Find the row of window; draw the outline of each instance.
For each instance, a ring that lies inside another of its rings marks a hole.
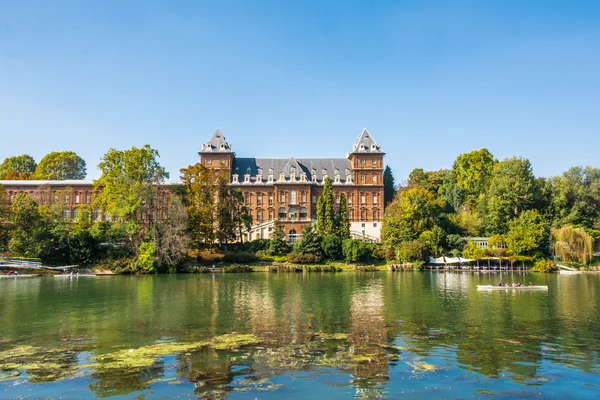
[[[294,189],[289,192],[289,204],[298,204],[297,201],[298,198],[297,193]],[[279,203],[286,203],[286,192],[279,192]],[[256,196],[256,202],[259,206],[263,204],[263,195],[259,193]],[[244,199],[245,204],[251,204],[251,194],[245,192]],[[306,202],[306,198],[307,196],[306,192],[302,191],[300,193],[300,202],[302,203]],[[360,198],[360,204],[366,204],[367,195],[361,193]],[[373,193],[372,198],[372,204],[378,204],[378,195]],[[347,195],[347,200],[348,204],[353,204],[353,194]],[[269,193],[268,198],[268,204],[273,204],[273,195]],[[340,202],[340,194],[335,194],[335,200],[338,205]],[[311,200],[314,205],[317,201],[317,196],[313,195]]]
[[[366,163],[366,159],[359,159],[359,163],[362,165],[365,165]],[[372,159],[372,165],[376,165],[378,164],[378,160],[376,159]]]
[[[288,210],[282,207],[278,211],[278,219],[283,220],[289,219],[290,220],[306,220],[308,216],[307,209],[303,207],[299,209],[299,210],[293,207]],[[265,215],[265,213],[268,217],[268,221],[272,221],[274,218],[274,210],[269,210],[267,215],[263,210],[256,210],[256,222],[263,222]],[[379,214],[377,210],[372,210],[372,220],[378,220]],[[360,213],[360,219],[365,220],[367,215],[367,211],[363,210]],[[350,210],[348,213],[348,218],[353,221],[354,218],[354,211]],[[315,212],[313,209],[313,219],[315,216]]]

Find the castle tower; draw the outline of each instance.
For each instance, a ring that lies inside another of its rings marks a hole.
[[[381,222],[383,218],[383,185],[384,157],[385,153],[365,127],[355,142],[352,149],[347,157],[351,165],[355,190],[354,195],[355,201],[350,209],[351,213],[351,233],[355,235],[361,235],[366,238],[380,237]]]
[[[220,170],[226,169],[230,176],[235,154],[232,152],[230,144],[226,140],[220,129],[218,127],[217,129],[208,142],[203,144],[200,152],[199,152],[201,164],[209,169]]]

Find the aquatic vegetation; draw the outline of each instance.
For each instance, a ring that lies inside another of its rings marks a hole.
[[[77,365],[76,354],[78,349],[71,347],[45,349],[37,347],[27,346],[19,346],[12,349],[0,352],[0,370],[7,372],[7,374],[2,374],[1,380],[13,379],[19,375],[20,371],[25,371],[31,376],[29,381],[36,382],[53,381],[73,375],[77,372]]]
[[[413,368],[413,372],[416,373],[422,373],[433,372],[437,370],[437,367],[433,365],[423,361],[419,360],[416,360],[412,362],[407,362],[407,364]]]
[[[348,340],[348,334],[339,332],[337,333],[332,333],[318,332],[314,334],[320,338],[320,339],[325,340]]]
[[[97,363],[87,365],[88,368],[93,368],[97,370],[132,369],[138,369],[150,367],[161,357],[188,352],[204,347],[211,347],[217,350],[233,350],[247,345],[260,343],[260,339],[251,334],[237,334],[233,333],[215,337],[215,338],[204,341],[188,343],[174,342],[160,343],[152,344],[134,349],[127,349],[97,357]]]

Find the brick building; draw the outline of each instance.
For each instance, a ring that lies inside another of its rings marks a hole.
[[[380,238],[381,222],[383,218],[383,159],[385,154],[367,130],[363,129],[346,158],[238,158],[218,128],[208,142],[203,144],[199,153],[202,165],[219,172],[224,169],[230,177],[230,187],[238,188],[243,192],[245,204],[250,210],[253,222],[248,239],[270,238],[275,220],[279,220],[290,241],[294,241],[300,234],[303,226],[315,221],[317,198],[321,195],[325,178],[329,177],[332,181],[336,205],[339,204],[340,193],[344,193],[347,198],[349,218],[351,225],[351,236],[376,241]]]
[[[345,158],[295,158],[281,159],[237,157],[218,128],[208,142],[203,144],[199,153],[202,164],[218,173],[223,169],[230,176],[230,187],[242,189],[245,203],[251,213],[253,224],[246,237],[251,240],[270,237],[276,220],[280,221],[289,240],[293,241],[299,236],[304,225],[315,222],[317,198],[321,195],[325,178],[328,177],[332,180],[336,206],[339,202],[341,192],[346,195],[352,236],[378,242],[383,216],[383,158],[385,154],[366,129],[362,131]],[[4,187],[11,201],[17,193],[27,193],[39,204],[62,204],[64,219],[76,219],[81,212],[90,212],[97,221],[103,218],[99,209],[92,209],[93,200],[96,193],[90,180],[45,181],[37,180],[5,180],[0,182]],[[172,184],[164,184],[162,188],[166,197]]]

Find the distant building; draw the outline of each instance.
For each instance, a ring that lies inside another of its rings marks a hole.
[[[328,177],[332,180],[336,206],[342,193],[347,196],[348,214],[351,225],[351,236],[379,242],[384,208],[383,188],[384,152],[367,130],[363,129],[346,158],[259,158],[237,157],[221,132],[218,128],[208,142],[203,144],[199,153],[202,165],[219,171],[225,170],[230,177],[230,186],[238,188],[243,192],[245,204],[251,212],[253,224],[248,234],[248,240],[270,238],[275,220],[281,221],[285,233],[291,242],[301,235],[302,226],[312,223],[316,218],[316,209],[317,199],[321,195],[325,178]]]

